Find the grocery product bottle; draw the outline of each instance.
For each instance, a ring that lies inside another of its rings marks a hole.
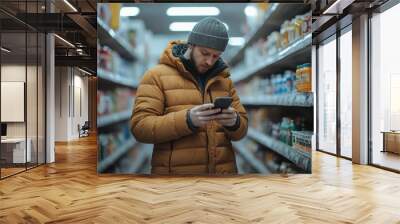
[[[296,89],[298,92],[302,92],[304,87],[303,70],[303,65],[299,65],[297,70],[296,73]]]
[[[289,140],[290,141],[291,132],[290,127],[290,123],[291,119],[289,118],[287,118],[286,129],[285,139],[284,139],[285,141],[284,142],[289,145],[290,144]]]
[[[291,85],[292,83],[291,89],[291,93],[295,93],[296,92],[295,83],[296,77],[296,73],[292,71],[290,72],[291,78]]]
[[[287,130],[287,119],[285,116],[282,120],[280,127],[280,133],[279,131],[280,135],[279,140],[283,142],[287,141],[286,140]]]
[[[278,94],[282,94],[284,90],[283,91],[284,87],[284,79],[282,75],[280,74],[276,77],[278,77]]]
[[[280,33],[276,31],[274,31],[269,35],[268,39],[270,42],[270,46],[268,46],[268,54],[271,55],[277,54],[277,53],[281,47],[280,37]]]
[[[292,92],[293,90],[293,85],[294,87],[293,80],[293,75],[292,71],[287,70],[286,72],[285,70],[286,89],[285,93],[287,94]]]
[[[310,63],[306,63],[301,67],[303,67],[302,72],[302,74],[304,86],[303,88],[304,92],[311,92],[311,88],[312,88],[311,84],[312,82],[311,69],[311,65]]]
[[[289,21],[285,21],[281,27],[280,34],[281,32],[281,48],[283,49],[287,47],[288,45],[288,31],[287,29]]]
[[[292,132],[295,131],[296,127],[295,128],[294,120],[291,119],[289,123],[288,132],[288,145],[292,146]]]
[[[295,37],[295,21],[293,18],[288,24],[287,28],[288,38],[288,45],[289,45],[293,42],[294,42],[296,38]]]
[[[271,78],[271,85],[272,89],[271,87],[272,93],[272,94],[276,94],[277,90],[276,92],[276,79],[275,75],[272,75]]]
[[[118,29],[120,25],[119,23],[120,21],[120,15],[119,17],[121,6],[123,4],[119,3],[114,3],[109,5],[111,13],[110,27],[115,30],[119,30]]]
[[[298,39],[302,37],[303,35],[302,29],[303,27],[304,21],[304,17],[302,16],[296,16],[295,19],[295,24],[294,22],[295,30],[295,38]]]
[[[273,124],[272,129],[273,129],[272,132],[272,137],[275,139],[279,140],[280,136],[280,125],[279,123],[277,124]]]
[[[300,65],[298,65],[296,66],[295,81],[295,86],[297,89],[297,87],[300,83]]]
[[[282,84],[282,94],[286,94],[288,91],[288,82],[289,82],[286,72],[284,75],[283,73]]]
[[[268,79],[265,79],[265,94],[267,95],[271,95],[272,93],[272,89],[270,79],[266,78]]]

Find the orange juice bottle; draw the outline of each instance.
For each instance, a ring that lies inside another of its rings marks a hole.
[[[312,86],[311,87],[312,79],[311,63],[307,63],[303,65],[302,75],[303,77],[304,88],[304,92],[311,92]]]
[[[298,65],[296,71],[296,89],[299,93],[300,91],[301,93],[303,84],[302,69],[302,65]]]

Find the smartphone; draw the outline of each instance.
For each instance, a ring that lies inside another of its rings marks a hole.
[[[220,108],[221,109],[227,109],[231,104],[233,100],[232,97],[216,97],[214,101],[214,107],[212,109]]]

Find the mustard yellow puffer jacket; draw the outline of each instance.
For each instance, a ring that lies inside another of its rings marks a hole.
[[[187,71],[179,58],[172,53],[173,46],[184,43],[179,41],[171,41],[160,58],[160,63],[146,72],[138,88],[131,121],[131,130],[137,141],[154,144],[152,159],[152,174],[192,175],[215,174],[236,174],[237,170],[235,157],[231,141],[239,140],[246,135],[248,120],[246,112],[241,103],[231,80],[227,68],[208,80],[203,94],[192,74]],[[211,102],[218,96],[231,96],[233,100],[232,106],[240,116],[240,126],[233,132],[213,121],[206,126],[193,131],[188,125],[187,118],[187,111],[194,106]]]

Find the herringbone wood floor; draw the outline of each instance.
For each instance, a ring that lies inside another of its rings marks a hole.
[[[277,175],[261,177],[253,176],[214,178],[197,177],[185,178],[157,178],[126,176],[97,176],[96,171],[96,149],[94,137],[75,142],[57,145],[56,156],[56,163],[40,167],[7,179],[0,181],[0,223],[159,223],[311,223],[368,223],[375,224],[400,223],[400,175],[368,166],[352,165],[350,161],[339,159],[316,151],[313,155],[313,175],[296,175],[285,177]]]

